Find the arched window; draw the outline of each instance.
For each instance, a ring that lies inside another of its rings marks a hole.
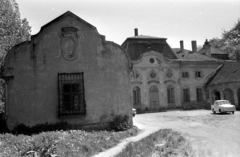
[[[168,86],[167,89],[168,104],[169,103],[174,103],[175,101],[174,88],[173,86]]]
[[[202,88],[198,87],[200,88],[196,88],[196,98],[198,102],[204,101],[203,100],[203,92]]]
[[[137,86],[136,85],[133,89],[133,105],[140,105],[141,103],[141,91],[139,87]]]
[[[189,88],[184,88],[183,91],[183,102],[190,102],[190,92]]]
[[[212,102],[213,104],[215,100],[220,100],[221,99],[221,95],[219,91],[217,90],[213,90],[211,96],[212,94]]]
[[[234,92],[229,88],[228,88],[223,91],[224,99],[228,100],[233,104],[235,104],[234,99]]]

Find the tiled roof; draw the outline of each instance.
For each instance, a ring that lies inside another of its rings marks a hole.
[[[207,85],[212,85],[225,83],[232,82],[240,81],[240,62],[230,62],[228,63],[224,63],[223,65],[216,73],[208,82]]]
[[[172,49],[175,54],[176,55],[178,59],[180,59],[184,61],[218,61],[218,59],[212,57],[208,57],[208,56],[196,53],[193,53],[193,52],[189,50],[185,50],[185,48],[183,52],[179,49],[181,48],[174,48]]]
[[[166,41],[166,38],[160,38],[148,36],[134,36],[136,37],[131,37],[126,39],[124,43],[121,45],[125,48],[131,59],[132,60],[136,60],[144,53],[150,51],[155,51],[163,54],[163,56],[169,59],[177,59],[177,58]]]
[[[143,35],[139,35],[137,36],[133,36],[128,38],[141,39],[167,39],[165,38],[156,37],[152,36]]]
[[[212,54],[226,54],[226,53],[216,48],[212,47],[210,47],[209,50],[211,53]],[[196,53],[202,54],[206,54],[206,49],[202,48]]]

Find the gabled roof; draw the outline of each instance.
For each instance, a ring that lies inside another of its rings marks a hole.
[[[211,54],[227,54],[219,49],[215,48],[211,46],[210,48],[209,46],[209,50],[206,50],[204,47],[200,49],[197,53],[202,54],[206,54],[206,51],[210,51]]]
[[[229,63],[224,63],[222,67],[217,71],[215,75],[210,78],[206,85],[214,85],[221,84],[225,83],[236,82],[240,81],[240,62],[227,62]]]
[[[228,54],[221,50],[216,48],[212,47],[208,40],[206,40],[203,46],[197,53],[200,54],[210,56],[218,59],[225,60],[229,60],[229,58]]]
[[[96,27],[87,22],[79,17],[73,13],[69,11],[68,11],[63,14],[54,19],[41,27],[40,31],[36,34],[31,36],[33,37],[32,38],[36,36],[41,32],[47,27],[53,23],[58,21],[67,16],[71,16],[80,21],[84,23],[90,27],[92,27],[95,31],[96,29],[96,33],[97,31]]]

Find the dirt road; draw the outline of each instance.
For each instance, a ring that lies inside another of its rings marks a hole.
[[[139,124],[143,127],[150,128],[169,128],[182,133],[190,142],[193,148],[194,156],[199,157],[240,157],[240,112],[235,112],[235,114],[212,114],[211,111],[203,110],[197,110],[195,111],[172,111],[156,113],[144,114],[139,114],[134,117],[134,123]]]

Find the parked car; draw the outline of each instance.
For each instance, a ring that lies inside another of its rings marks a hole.
[[[216,100],[212,106],[211,104],[211,109],[214,114],[217,112],[221,113],[232,112],[234,115],[234,113],[236,110],[236,109],[235,105],[233,105],[227,100]]]
[[[132,112],[133,118],[137,113],[135,108],[132,108]]]

